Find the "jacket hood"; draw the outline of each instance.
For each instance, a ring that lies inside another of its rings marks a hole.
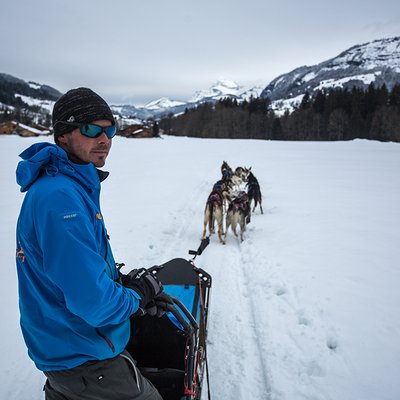
[[[16,174],[16,179],[21,188],[21,192],[27,191],[34,182],[44,173],[51,176],[55,176],[59,173],[70,176],[77,180],[90,192],[100,188],[100,179],[96,168],[92,163],[84,164],[77,164],[70,161],[66,152],[59,146],[49,143],[36,143],[29,147],[19,155],[23,160],[18,163]]]

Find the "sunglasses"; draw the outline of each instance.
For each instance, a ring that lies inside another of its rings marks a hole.
[[[115,125],[105,127],[95,124],[74,123],[70,122],[63,121],[59,121],[56,123],[61,123],[79,128],[81,134],[87,137],[92,138],[97,138],[104,132],[109,139],[113,138],[116,134],[117,130],[117,126]]]

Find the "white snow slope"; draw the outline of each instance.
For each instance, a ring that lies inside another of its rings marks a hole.
[[[188,258],[187,250],[198,247],[202,229],[204,205],[212,186],[220,177],[220,164],[226,159],[233,168],[239,165],[251,166],[261,185],[263,193],[264,216],[257,208],[242,244],[229,232],[226,246],[219,244],[213,235],[209,248],[195,261],[213,276],[209,330],[209,359],[212,400],[396,400],[400,398],[400,289],[400,144],[356,140],[349,142],[287,142],[232,140],[211,140],[166,137],[162,139],[132,139],[116,138],[107,165],[112,175],[103,183],[102,206],[116,259],[130,267],[149,267],[176,257]],[[1,286],[0,377],[0,400],[38,400],[44,398],[42,390],[44,378],[29,359],[19,328],[18,299],[14,256],[16,220],[23,195],[18,192],[14,173],[19,153],[30,144],[42,140],[37,138],[0,137],[0,148],[2,195],[0,199]]]

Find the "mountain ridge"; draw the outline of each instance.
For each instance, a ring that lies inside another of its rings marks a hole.
[[[260,96],[264,98],[268,97],[273,102],[293,99],[308,92],[312,95],[319,90],[330,90],[336,87],[347,88],[356,87],[366,89],[370,83],[380,86],[385,84],[389,90],[400,81],[400,37],[377,39],[363,44],[353,46],[342,52],[337,56],[312,66],[301,66],[272,80],[262,92]]]
[[[336,87],[347,88],[356,87],[366,89],[371,82],[378,86],[385,84],[389,90],[396,84],[400,82],[400,36],[396,37],[379,39],[369,42],[352,46],[335,57],[311,66],[301,66],[287,73],[282,74],[274,79],[266,86],[244,87],[227,78],[220,78],[208,89],[196,91],[188,101],[174,100],[164,97],[149,102],[143,106],[136,106],[132,104],[110,105],[113,112],[123,120],[138,119],[144,121],[150,118],[160,119],[170,115],[178,115],[183,113],[188,109],[193,109],[206,102],[214,103],[225,98],[230,98],[240,102],[258,97],[271,99],[272,108],[279,116],[286,110],[291,111],[299,105],[306,91],[311,97],[320,90],[330,90]],[[50,86],[37,83],[31,81],[27,82],[8,74],[0,73],[0,104],[11,107],[22,107],[26,105],[37,112],[41,109],[47,114],[51,111],[53,103],[63,94]]]

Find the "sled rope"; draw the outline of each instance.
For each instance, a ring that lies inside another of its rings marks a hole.
[[[208,361],[207,354],[206,343],[204,340],[204,350],[205,366],[206,372],[207,386],[208,400],[211,400],[210,383],[209,374]],[[200,314],[202,318],[202,322],[205,328],[204,314],[205,309],[203,296],[202,289],[202,282],[200,276],[199,277],[199,282],[200,306],[201,310]]]
[[[209,376],[208,361],[207,356],[207,352],[205,349],[205,358],[206,374],[207,384],[208,400],[211,400],[210,383]]]

